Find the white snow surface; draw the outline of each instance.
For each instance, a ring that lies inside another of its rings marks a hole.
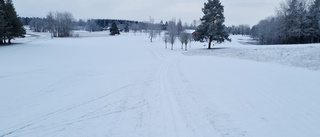
[[[49,39],[48,35],[36,34],[39,36],[29,35],[27,39],[21,39],[14,41],[21,43],[9,46],[0,46],[0,137],[138,137],[306,137],[320,137],[320,97],[319,44],[286,46],[282,45],[265,46],[241,45],[246,38],[241,36],[232,36],[233,42],[219,45],[213,50],[208,50],[199,43],[192,43],[192,48],[186,52],[180,49],[180,45],[176,42],[174,51],[164,48],[164,43],[160,41],[150,43],[146,35],[122,34],[118,36],[109,36],[91,37]]]

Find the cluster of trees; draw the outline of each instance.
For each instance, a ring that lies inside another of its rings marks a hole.
[[[18,37],[24,37],[24,36],[26,33],[25,28],[24,30],[23,25],[22,23],[18,17],[13,4],[12,1],[13,0],[9,0],[3,1],[5,0],[0,0],[0,44],[6,44],[7,42],[10,44],[11,44],[11,40]]]
[[[204,7],[202,10],[204,15],[201,19],[201,24],[197,27],[195,31],[186,31],[186,29],[193,29],[192,24],[188,27],[187,23],[184,27],[180,19],[177,23],[175,19],[166,23],[166,32],[163,38],[167,49],[167,43],[171,43],[171,51],[177,38],[181,41],[181,48],[182,50],[184,45],[187,51],[187,45],[189,42],[191,47],[191,41],[193,40],[202,42],[207,41],[209,42],[208,49],[210,49],[214,41],[217,43],[221,43],[225,41],[232,41],[229,39],[228,30],[224,24],[225,19],[224,14],[224,8],[220,1],[221,0],[208,0],[208,2],[204,3]],[[248,34],[250,31],[250,27],[246,25],[241,25],[233,29],[241,29],[239,33]],[[153,36],[156,36],[153,30],[149,29],[148,31],[150,40],[152,41]],[[150,28],[158,28],[153,25],[153,20],[151,17],[150,21],[149,26],[153,26]],[[195,27],[197,22],[194,20]]]
[[[36,18],[32,19],[29,23],[31,31],[32,30],[36,32],[48,32],[49,30],[48,31],[49,27],[48,24],[47,19],[43,18]]]
[[[236,35],[250,35],[251,28],[250,25],[246,25],[242,24],[243,25],[237,25],[239,26],[232,25],[231,27],[227,27],[226,30],[229,34]]]
[[[36,32],[50,32],[52,37],[68,37],[72,36],[72,30],[74,30],[74,25],[75,23],[73,15],[69,12],[49,12],[46,17],[47,18],[30,18],[24,17],[20,18],[21,22],[23,22],[23,25],[29,25],[30,29]],[[79,21],[79,24],[81,24],[81,21]]]
[[[134,25],[129,26],[129,29],[133,31],[135,33],[139,31],[140,32],[145,32],[149,34],[150,41],[152,42],[152,39],[158,36],[161,36],[161,32],[169,30],[168,29],[168,27],[172,21],[176,23],[176,27],[178,27],[178,32],[189,29],[190,30],[195,30],[197,26],[198,22],[199,21],[195,20],[189,25],[188,23],[184,23],[184,25],[180,19],[177,23],[176,19],[174,19],[171,21],[166,21],[165,23],[162,21],[158,22],[160,23],[155,23],[153,18],[151,17],[149,17],[149,22],[139,22],[136,24],[132,24]]]
[[[20,18],[24,25],[29,25],[30,29],[34,31],[35,32],[47,32],[51,31],[48,29],[50,28],[49,23],[49,19],[47,18],[35,18],[23,17],[21,18]],[[90,20],[86,21],[79,19],[81,20],[76,21],[73,19],[70,20],[72,23],[72,30],[85,30],[91,32],[98,31],[102,31],[102,27],[101,27],[97,24],[95,20]],[[55,13],[52,12],[48,13],[53,15],[51,16],[56,16],[57,21],[59,17],[55,15],[60,14],[66,14],[73,15],[70,13]]]
[[[74,18],[72,14],[68,12],[49,12],[46,19],[47,21],[47,25],[48,29],[51,34],[52,37],[68,37],[72,36],[73,24],[73,22]]]
[[[83,30],[91,32],[102,31],[111,29],[113,25],[114,22],[120,32],[124,31],[125,32],[129,32],[129,30],[133,30],[135,32],[139,31],[142,32],[142,30],[146,30],[149,24],[142,22],[126,20],[105,19],[94,19],[86,20],[86,21],[81,19],[77,21],[72,18],[73,19],[68,21],[71,26],[69,27],[73,28],[70,30]],[[21,17],[20,19],[23,23],[25,25],[29,25],[31,30],[35,31],[36,32],[49,32],[50,30],[49,20],[47,16],[47,18],[37,18]],[[58,16],[55,16],[59,14],[63,14],[67,15],[67,14],[71,15],[73,14],[67,12],[63,13],[59,13],[59,12],[55,13],[51,12],[48,14],[51,14],[56,17],[58,17],[57,20],[60,20]]]
[[[167,45],[169,42],[171,45],[171,50],[173,50],[174,43],[175,43],[178,38],[182,44],[181,49],[183,49],[183,45],[185,45],[185,50],[187,50],[187,45],[192,39],[192,34],[190,33],[185,32],[186,29],[191,28],[188,26],[184,26],[183,27],[182,22],[180,19],[177,23],[176,19],[174,19],[171,21],[165,23],[165,25],[162,21],[159,23],[154,23],[154,19],[150,17],[149,20],[148,24],[147,22],[145,28],[141,28],[140,30],[145,30],[145,31],[148,35],[150,39],[150,42],[153,42],[153,39],[159,36],[161,39],[162,32],[165,31],[163,38],[163,40],[165,43],[165,48],[169,47]]]
[[[142,33],[143,32],[149,34],[150,41],[152,42],[155,37],[159,36],[161,37],[161,32],[166,31],[169,24],[169,22],[162,23],[164,22],[162,21],[158,23],[155,23],[153,18],[150,17],[150,18],[149,22],[142,22],[127,20],[104,19],[94,19],[86,20],[86,21],[81,19],[77,21],[76,20],[72,20],[72,30],[83,30],[91,32],[108,30],[112,30],[111,35],[115,35],[119,33],[118,32],[113,30],[118,30],[120,34],[120,32],[129,32],[130,30],[134,32],[135,35],[138,32]],[[35,31],[36,32],[51,32],[48,18],[37,18],[21,17],[20,19],[23,23],[25,25],[29,25],[31,30]],[[179,29],[179,30],[190,29],[196,29],[196,25],[198,24],[198,21],[194,20],[190,25],[186,23],[182,24],[181,20],[178,20],[180,21],[176,24]],[[49,14],[58,14],[56,13],[50,12]],[[54,35],[52,36],[56,36],[58,35]]]
[[[129,29],[133,28],[133,26],[139,24],[140,27],[143,23],[141,22],[128,20],[124,20],[108,19],[91,19],[86,21],[84,27],[80,27],[80,29],[92,32],[97,31],[101,31],[111,29],[113,25],[114,22],[121,33],[123,31],[125,32],[129,32]],[[81,21],[83,20],[78,20]],[[76,22],[75,24],[77,24]]]
[[[256,25],[252,27],[250,36],[259,40],[261,44],[291,44],[314,43],[320,43],[320,0],[314,0],[310,5],[304,0],[288,0],[285,2],[280,4],[280,8],[277,11],[276,16],[272,17],[262,20]]]
[[[192,36],[193,35],[185,31],[186,27],[185,29],[182,25],[182,23],[180,19],[177,23],[175,19],[172,19],[174,20],[168,22],[168,26],[166,28],[166,32],[164,38],[163,38],[167,49],[167,43],[169,42],[171,45],[171,50],[173,50],[173,47],[175,42],[177,38],[180,40],[181,44],[181,49],[183,49],[183,45],[185,44],[185,50],[187,50],[187,45],[189,41],[191,45]]]

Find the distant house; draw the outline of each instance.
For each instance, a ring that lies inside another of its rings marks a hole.
[[[110,30],[110,27],[105,27],[101,29],[104,31],[106,31]]]
[[[183,31],[188,34],[194,35],[196,32],[195,30],[187,29]]]

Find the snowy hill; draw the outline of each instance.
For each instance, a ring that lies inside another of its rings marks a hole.
[[[159,41],[150,43],[146,35],[134,35],[129,33],[114,37],[87,37],[54,39],[41,35],[41,39],[33,37],[29,39],[19,40],[21,44],[0,47],[0,137],[66,136],[71,137],[101,136],[120,137],[235,137],[243,136],[248,137],[320,137],[320,105],[320,97],[319,45],[263,46],[243,45],[238,43],[247,38],[239,36],[232,36],[233,42],[220,45],[214,50],[206,50],[201,43],[193,43],[192,48],[186,52],[180,49],[180,44],[176,42],[174,51],[164,48],[164,43]]]

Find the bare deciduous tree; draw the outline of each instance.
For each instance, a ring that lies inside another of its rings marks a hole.
[[[182,48],[183,50],[183,44],[185,44],[185,50],[187,50],[187,45],[189,41],[189,34],[185,32],[183,32],[179,35],[179,39],[182,44],[181,50]]]
[[[163,40],[165,43],[165,48],[167,48],[167,44],[169,39],[169,36],[168,35],[164,35]]]
[[[154,19],[151,17],[149,17],[148,29],[149,39],[150,37],[150,42],[153,42],[153,37],[154,39],[157,35],[157,26],[158,25],[154,24]]]
[[[68,12],[60,12],[52,13],[54,12],[49,12],[48,16],[47,14],[47,19],[49,22],[49,19],[51,23],[49,23],[49,28],[51,28],[51,33],[53,33],[53,36],[56,37],[70,37],[72,33],[73,26],[73,22],[74,18],[72,14]]]
[[[54,14],[53,12],[49,12],[47,16],[48,28],[48,29],[51,34],[51,38],[53,38],[55,33],[55,27],[54,29],[55,24],[54,26],[55,23]]]
[[[178,32],[178,29],[175,21],[174,20],[169,22],[167,27],[168,39],[169,43],[171,43],[171,50],[173,50],[173,46],[175,42]]]
[[[86,22],[85,29],[86,31],[93,32],[101,30],[101,27],[97,24],[95,20],[89,20]]]

